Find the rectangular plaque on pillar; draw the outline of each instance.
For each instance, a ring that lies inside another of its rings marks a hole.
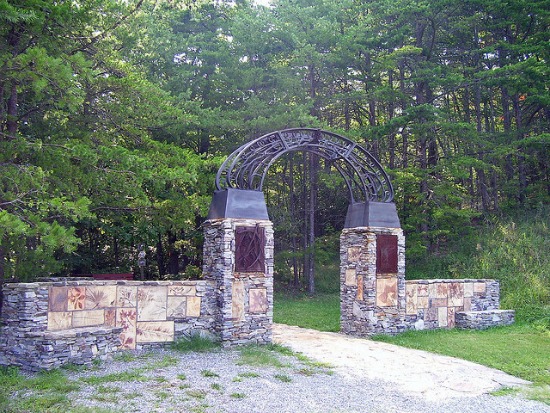
[[[265,254],[264,250],[265,240],[265,229],[257,225],[253,227],[236,227],[235,238],[235,272],[265,272]]]
[[[377,249],[376,270],[377,274],[398,273],[398,239],[396,235],[381,234],[377,234]]]

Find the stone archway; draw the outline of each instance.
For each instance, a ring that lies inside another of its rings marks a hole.
[[[222,341],[227,345],[249,342],[270,343],[273,310],[273,227],[268,215],[262,188],[268,170],[278,158],[291,151],[308,151],[330,161],[345,179],[350,199],[344,230],[341,236],[340,266],[341,302],[341,331],[356,335],[365,335],[384,330],[391,331],[388,322],[397,329],[404,321],[405,295],[404,272],[404,238],[393,201],[393,188],[388,176],[380,164],[366,149],[349,139],[331,132],[308,128],[298,128],[272,132],[243,145],[229,155],[218,171],[215,191],[207,220],[204,225],[204,276],[217,282],[219,311],[217,323]],[[254,268],[246,266],[246,262],[255,262]]]

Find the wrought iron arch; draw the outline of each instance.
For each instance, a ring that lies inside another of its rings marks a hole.
[[[351,203],[381,202],[388,203],[392,202],[394,194],[390,179],[378,161],[365,149],[351,140],[335,133],[313,128],[294,128],[269,133],[243,145],[230,154],[218,171],[216,179],[216,186],[218,190],[233,188],[247,190],[262,191],[263,184],[269,169],[277,159],[287,153],[297,151],[308,151],[330,161],[340,173],[344,179],[349,190]]]

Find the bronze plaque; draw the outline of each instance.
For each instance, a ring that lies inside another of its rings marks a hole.
[[[257,225],[254,227],[236,227],[236,233],[235,272],[265,272],[265,255],[264,251],[265,239],[265,232],[264,228]]]
[[[395,235],[377,234],[377,255],[376,266],[377,274],[397,273],[398,269],[398,237]]]

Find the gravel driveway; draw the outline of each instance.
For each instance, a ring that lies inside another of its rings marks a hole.
[[[259,412],[461,412],[530,412],[550,412],[550,406],[515,396],[492,396],[487,393],[502,386],[517,386],[527,383],[498,371],[461,360],[340,335],[280,325],[274,325],[274,341],[308,357],[301,357],[283,352],[265,350],[267,361],[257,364],[246,360],[241,349],[222,350],[206,353],[181,353],[164,350],[139,356],[119,358],[94,369],[67,373],[71,379],[84,382],[80,390],[69,395],[75,407],[83,405],[100,412]],[[126,378],[119,380],[113,375],[125,372],[130,372]],[[100,379],[94,382],[94,375]]]

